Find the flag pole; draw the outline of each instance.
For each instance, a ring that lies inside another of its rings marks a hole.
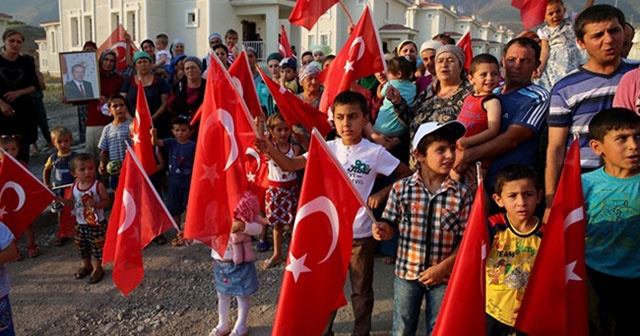
[[[350,14],[346,8],[342,0],[339,1],[340,6],[343,10],[347,16],[349,20],[350,24],[350,25],[354,26],[354,23],[352,18]]]

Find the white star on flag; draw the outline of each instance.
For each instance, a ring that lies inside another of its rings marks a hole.
[[[0,218],[1,220],[4,216],[4,215],[8,214],[8,213],[5,208],[6,207],[2,207],[1,209],[0,207]]]
[[[350,71],[354,71],[353,64],[355,63],[352,61],[346,61],[346,63],[344,67],[346,73],[348,73]]]
[[[203,164],[202,167],[204,171],[204,173],[200,178],[200,180],[203,180],[208,179],[212,186],[215,184],[215,180],[219,178],[220,177],[218,173],[217,172],[217,163],[210,166],[208,166]]]
[[[255,182],[255,177],[256,175],[249,171],[246,175],[247,176],[247,180],[250,182]]]
[[[134,133],[132,139],[132,140],[135,144],[139,144],[140,143],[139,134],[140,133]]]
[[[289,265],[287,265],[285,269],[288,271],[292,272],[294,279],[296,283],[298,279],[300,274],[306,272],[311,272],[311,269],[310,269],[304,265],[305,259],[306,261],[307,254],[304,254],[301,258],[297,259],[290,252],[290,261]]]
[[[582,281],[582,280],[574,271],[577,261],[573,261],[565,266],[565,285],[569,280]]]

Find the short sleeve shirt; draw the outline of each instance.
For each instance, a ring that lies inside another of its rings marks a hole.
[[[118,161],[122,162],[124,159],[126,151],[126,144],[131,145],[131,140],[129,134],[129,126],[132,120],[126,120],[122,125],[117,126],[112,123],[106,125],[100,138],[98,148],[105,151],[108,151],[110,161]]]

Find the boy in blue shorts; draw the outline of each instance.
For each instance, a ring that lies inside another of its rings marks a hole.
[[[466,130],[462,123],[454,120],[444,124],[430,122],[420,125],[413,138],[413,148],[418,168],[416,172],[411,176],[395,182],[391,190],[381,221],[373,226],[373,236],[378,240],[390,240],[397,229],[399,233],[397,258],[395,267],[393,335],[416,335],[422,302],[426,296],[426,325],[427,335],[431,335],[447,286],[447,280],[451,273],[473,201],[473,195],[467,186],[452,179],[449,175],[455,161],[456,141],[464,135]]]
[[[179,228],[181,224],[181,217],[186,209],[190,187],[191,177],[195,157],[196,143],[191,138],[193,131],[188,118],[184,116],[177,116],[171,122],[171,128],[174,138],[158,139],[155,127],[151,132],[153,144],[159,147],[164,147],[167,153],[168,159],[168,209]],[[174,246],[183,246],[185,243],[182,232],[178,232],[176,236],[171,243]]]
[[[375,209],[389,192],[390,187],[385,188],[374,194],[370,194],[377,175],[381,174],[387,176],[394,174],[400,178],[411,175],[410,169],[382,147],[363,138],[363,130],[367,122],[368,109],[366,100],[361,94],[350,91],[344,91],[335,98],[333,103],[334,119],[336,130],[340,138],[327,142],[327,144],[347,173],[355,188],[363,198],[368,200],[368,206]],[[355,319],[353,335],[369,335],[371,328],[371,317],[374,302],[373,291],[373,275],[374,255],[376,248],[376,243],[372,236],[372,222],[362,210],[356,217],[353,224],[353,233],[352,256],[350,262],[350,278],[352,293],[351,298],[353,311]],[[295,171],[303,169],[306,164],[306,154],[289,158],[272,145],[270,141],[263,139],[256,139],[257,148],[274,160],[283,171]],[[333,335],[332,327],[335,311],[323,335]]]
[[[598,300],[597,308],[600,326],[604,335],[637,335],[639,328],[637,318],[640,313],[640,270],[640,117],[632,111],[624,108],[610,108],[600,112],[589,122],[590,148],[604,161],[604,167],[582,175],[582,180],[587,219],[586,226],[586,261],[588,278]]]

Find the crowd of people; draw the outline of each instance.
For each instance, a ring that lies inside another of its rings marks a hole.
[[[329,146],[376,217],[375,223],[362,213],[354,219],[352,257],[350,261],[351,302],[354,318],[353,335],[370,335],[374,295],[372,287],[375,253],[384,254],[384,263],[395,264],[393,335],[415,335],[422,305],[426,299],[426,331],[431,335],[462,240],[480,175],[491,200],[486,204],[491,245],[486,267],[487,335],[523,334],[513,327],[540,244],[567,150],[574,140],[579,141],[587,219],[586,262],[589,282],[595,299],[590,327],[594,335],[632,335],[638,310],[623,303],[640,298],[640,233],[638,229],[640,177],[640,62],[627,60],[634,29],[617,8],[588,1],[583,12],[568,14],[562,0],[548,1],[545,23],[537,32],[526,31],[506,44],[501,61],[489,54],[476,55],[465,69],[465,54],[450,36],[441,33],[419,44],[407,39],[385,55],[388,71],[362,78],[333,100],[331,121],[335,131],[327,138]],[[72,237],[83,262],[73,277],[95,283],[104,278],[101,262],[111,193],[117,188],[120,165],[131,140],[139,83],[143,88],[154,125],[149,135],[156,150],[157,172],[150,177],[180,229],[187,206],[198,131],[190,122],[203,101],[210,54],[215,54],[227,69],[245,49],[264,115],[255,124],[269,136],[256,140],[256,148],[268,157],[268,186],[264,200],[255,200],[248,194],[238,206],[231,233],[256,236],[258,252],[274,251],[260,267],[266,269],[280,266],[286,259],[283,243],[294,224],[310,131],[286,123],[258,71],[257,50],[239,45],[237,32],[231,28],[226,34],[212,33],[209,37],[210,53],[201,57],[185,55],[185,43],[162,34],[142,42],[124,72],[116,71],[117,54],[108,48],[98,55],[100,98],[78,103],[79,141],[85,143],[84,153],[72,151],[73,132],[59,125],[44,137],[54,150],[45,164],[42,181],[58,193],[51,210],[59,213],[59,247]],[[37,116],[44,86],[32,59],[20,53],[24,35],[9,29],[2,36],[4,47],[0,57],[0,147],[27,166],[30,146],[37,138]],[[249,296],[258,289],[257,271],[251,249],[240,254],[238,245],[247,246],[243,236],[222,255],[213,252],[219,320],[210,335],[248,335]],[[265,65],[271,78],[303,101],[318,108],[324,89],[317,76],[336,58],[327,46],[317,45],[297,57],[285,58],[277,52],[268,55]],[[0,264],[19,257],[12,233],[0,223]],[[65,229],[61,214],[64,207],[72,208],[76,218],[75,230]],[[229,305],[232,296],[238,297],[238,317],[233,328],[229,325]],[[39,255],[32,228],[25,233],[30,258]],[[170,245],[189,245],[179,229]],[[332,335],[334,312],[323,335]],[[7,285],[1,295],[9,315]],[[85,51],[98,50],[94,42],[85,43]],[[0,282],[8,284],[4,268],[0,268]],[[168,242],[162,234],[154,240],[158,245]],[[264,217],[254,214],[257,206]]]

